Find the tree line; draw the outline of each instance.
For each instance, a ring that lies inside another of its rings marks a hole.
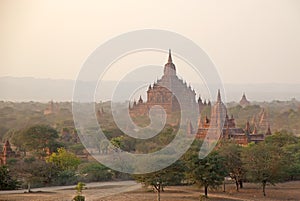
[[[158,172],[134,176],[136,180],[146,186],[153,186],[153,189],[159,194],[164,191],[164,188],[169,185],[183,185],[194,184],[204,188],[204,197],[208,197],[208,193],[209,189],[214,189],[222,187],[226,177],[234,181],[236,187],[236,191],[244,187],[244,182],[251,182],[256,183],[261,186],[263,195],[266,196],[266,186],[269,184],[274,185],[279,182],[294,180],[300,179],[300,139],[287,131],[281,131],[267,137],[265,141],[257,144],[251,143],[246,146],[241,146],[232,141],[227,141],[221,140],[217,146],[208,156],[203,159],[199,159],[199,149],[201,145],[202,141],[196,141],[190,149],[174,164]]]
[[[244,182],[252,182],[260,184],[262,188],[262,193],[266,196],[266,188],[267,184],[274,184],[285,181],[300,179],[300,139],[287,131],[276,132],[272,135],[267,137],[265,141],[257,144],[251,143],[246,146],[240,146],[233,141],[221,140],[216,147],[208,156],[203,159],[199,159],[199,152],[202,142],[199,140],[195,140],[191,147],[180,159],[170,166],[162,170],[152,173],[140,175],[128,175],[114,171],[89,158],[82,158],[80,154],[85,150],[77,151],[85,148],[79,143],[67,143],[62,141],[57,131],[52,127],[45,125],[36,125],[13,133],[11,140],[13,144],[22,153],[22,157],[16,158],[11,158],[7,161],[7,165],[0,167],[0,190],[9,189],[13,189],[27,186],[30,191],[30,187],[53,185],[62,185],[75,184],[79,182],[103,181],[115,179],[133,179],[147,186],[152,186],[159,196],[165,189],[166,186],[175,185],[197,185],[204,188],[204,197],[208,196],[209,189],[219,188],[224,182],[224,178],[229,177],[234,181],[237,191],[244,186]],[[110,142],[116,147],[133,151],[134,147],[132,142],[128,139],[121,136],[111,138]],[[162,135],[151,141],[151,145],[156,141],[162,144],[167,143],[172,139],[172,129],[168,127],[162,131]],[[155,145],[151,151],[158,149]],[[77,146],[76,150],[73,146]]]

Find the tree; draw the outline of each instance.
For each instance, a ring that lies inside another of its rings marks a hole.
[[[37,125],[33,126],[16,133],[14,137],[14,142],[19,145],[21,146],[19,147],[28,151],[34,151],[38,156],[42,157],[46,155],[46,149],[48,149],[52,151],[57,148],[56,138],[57,139],[58,138],[58,134],[56,130],[47,125]]]
[[[242,151],[242,147],[236,143],[226,142],[221,146],[220,151],[220,155],[224,157],[225,161],[225,165],[230,177],[235,181],[236,185],[236,190],[239,191],[239,187],[243,188],[242,187],[242,184],[245,173],[245,169],[244,171],[242,160],[241,157]]]
[[[265,188],[268,183],[275,185],[276,182],[282,180],[283,170],[285,166],[283,158],[280,147],[262,142],[261,143],[250,146],[246,148],[242,154],[242,158],[246,172],[247,179],[253,182],[260,183],[262,184],[263,195],[266,196]]]
[[[279,148],[280,150],[280,155],[282,155],[282,159],[285,167],[285,175],[282,176],[287,176],[283,179],[288,179],[292,180],[297,177],[300,176],[300,142],[299,138],[294,135],[292,133],[285,130],[281,130],[283,131],[276,132],[272,135],[267,137],[265,141],[266,143],[267,144],[275,146]]]
[[[199,159],[198,152],[194,152],[190,157],[188,163],[189,170],[188,171],[188,175],[191,181],[202,187],[204,187],[204,195],[207,199],[208,195],[208,188],[216,188],[220,185],[221,185],[223,181],[225,176],[227,175],[227,171],[225,167],[225,163],[224,158],[216,151],[212,151],[208,156],[203,159]]]
[[[284,147],[285,145],[294,144],[298,142],[298,138],[292,133],[289,132],[285,130],[281,130],[283,131],[276,132],[272,135],[267,137],[265,140],[266,144],[271,144],[278,147]]]
[[[50,164],[47,164],[44,160],[40,160],[33,157],[28,157],[21,160],[18,160],[17,163],[10,167],[11,171],[20,179],[26,184],[28,188],[28,192],[31,192],[31,186],[37,187],[45,184],[49,184],[53,181],[52,180],[56,173],[53,169],[52,171],[51,168]]]
[[[63,148],[59,148],[58,147],[57,152],[52,153],[49,157],[46,158],[46,162],[51,165],[51,172],[52,170],[58,173],[55,176],[55,183],[58,185],[66,185],[73,184],[77,182],[76,170],[81,161],[80,160],[76,155],[70,152]]]
[[[2,165],[4,166],[0,166],[0,190],[13,190],[17,188],[18,186],[18,181],[11,177],[10,172],[8,168],[9,167]]]
[[[285,153],[285,159],[287,162],[287,167],[285,170],[285,171],[287,174],[288,179],[292,180],[300,178],[300,141],[296,144],[285,145],[283,148],[283,152]]]
[[[50,156],[46,158],[47,163],[51,163],[58,167],[62,170],[73,170],[77,169],[77,168],[80,163],[80,159],[74,154],[70,152],[63,148],[58,148],[56,154],[55,152],[50,155]]]
[[[181,183],[184,178],[184,173],[185,167],[183,161],[179,160],[175,162],[175,163],[168,167],[159,171],[151,173],[138,175],[134,175],[135,180],[140,183],[147,187],[148,186],[152,186],[153,188],[157,193],[157,201],[160,201],[160,193],[164,191],[164,187],[170,185],[176,185],[181,184]]]

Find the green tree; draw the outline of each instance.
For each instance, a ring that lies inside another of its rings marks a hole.
[[[37,155],[41,157],[46,156],[46,149],[50,149],[50,151],[53,151],[53,149],[57,148],[56,143],[55,144],[57,137],[58,139],[58,134],[56,130],[47,125],[37,125],[33,126],[16,133],[14,137],[14,142],[20,146],[20,148],[24,149],[28,151],[34,151]]]
[[[275,185],[275,183],[281,181],[283,177],[284,171],[283,171],[285,166],[283,158],[284,157],[281,153],[280,147],[265,143],[261,142],[261,143],[250,146],[245,149],[242,154],[242,158],[248,181],[249,180],[256,183],[260,183],[262,186],[263,195],[266,196],[265,188],[268,183]]]
[[[77,168],[81,161],[80,160],[76,155],[70,152],[69,152],[64,148],[59,148],[58,147],[57,152],[52,153],[51,155],[46,158],[46,162],[52,166],[51,171],[56,172],[54,180],[55,184],[60,185],[67,185],[76,183],[77,179],[76,172]]]
[[[187,174],[190,180],[198,185],[202,187],[204,187],[204,195],[207,199],[208,195],[208,188],[212,188],[212,189],[216,188],[220,185],[221,185],[223,181],[225,176],[227,175],[227,171],[225,167],[225,163],[224,158],[216,151],[212,151],[208,156],[203,159],[199,159],[199,157],[198,152],[194,152],[189,156],[188,157],[188,166],[189,168]]]
[[[58,167],[62,170],[76,170],[78,166],[80,163],[80,159],[74,154],[70,152],[69,152],[64,148],[58,148],[57,150],[57,154],[56,152],[52,153],[49,157],[45,158],[48,163],[51,163]]]
[[[292,180],[300,176],[300,142],[299,138],[294,135],[292,133],[285,130],[281,130],[283,131],[276,132],[272,135],[267,137],[265,141],[266,143],[267,144],[272,145],[278,147],[280,150],[280,155],[282,155],[282,159],[285,167],[285,175],[281,175],[287,180],[289,179]]]
[[[135,180],[140,183],[141,183],[145,186],[152,186],[153,188],[157,193],[157,200],[159,201],[160,199],[160,194],[163,190],[164,192],[164,187],[170,185],[176,185],[181,184],[182,180],[183,180],[185,175],[184,174],[185,166],[183,162],[184,161],[179,160],[175,162],[175,163],[168,167],[159,171],[151,173],[138,175],[134,175]]]
[[[283,131],[276,132],[272,135],[267,137],[265,140],[266,144],[271,144],[273,145],[281,148],[285,146],[285,145],[294,144],[298,142],[298,138],[292,133],[289,132],[285,130],[281,130]]]
[[[220,155],[224,157],[225,161],[225,166],[228,172],[230,177],[235,181],[236,185],[236,190],[239,191],[239,187],[243,188],[242,187],[242,183],[244,178],[245,172],[242,161],[241,157],[242,151],[242,147],[239,145],[235,143],[230,142],[226,142],[221,146],[220,151]]]
[[[283,152],[285,153],[285,160],[289,162],[285,163],[287,164],[287,169],[286,167],[285,171],[287,174],[288,179],[291,180],[299,179],[300,177],[300,141],[296,144],[285,145],[283,148]]]

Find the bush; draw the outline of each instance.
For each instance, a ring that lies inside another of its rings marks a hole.
[[[55,179],[55,184],[58,185],[69,185],[76,184],[77,180],[77,177],[74,171],[72,170],[63,170],[65,171],[60,171]]]
[[[17,180],[13,179],[10,175],[9,170],[6,166],[0,166],[0,190],[13,190],[17,188],[18,187],[18,183]]]
[[[84,190],[85,184],[81,182],[78,182],[78,183],[75,188],[77,190],[77,194],[73,199],[73,201],[85,201],[85,197],[81,195],[82,193],[83,188]]]
[[[97,162],[92,162],[88,163],[85,163],[80,165],[79,168],[78,168],[81,175],[84,175],[84,178],[81,178],[86,182],[90,182],[103,181],[107,181],[112,179],[112,173],[110,169],[104,166]]]
[[[85,197],[81,195],[78,195],[74,197],[72,201],[85,201]]]

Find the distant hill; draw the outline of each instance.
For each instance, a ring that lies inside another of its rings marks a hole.
[[[11,101],[35,101],[48,102],[49,100],[64,101],[68,101],[72,100],[73,91],[75,80],[51,79],[41,79],[30,77],[0,77],[0,100]],[[268,83],[264,84],[224,84],[226,95],[226,101],[239,101],[244,91],[250,101],[261,101],[284,100],[290,100],[294,98],[300,101],[300,84],[289,84]],[[147,81],[125,81],[118,83],[122,86],[120,91],[116,99],[118,101],[123,101],[127,91],[130,91],[139,86],[147,86],[151,83]],[[114,90],[114,85],[119,84],[115,81],[106,81],[101,84],[101,92],[95,95],[97,100],[107,100],[111,99],[110,96]],[[197,93],[203,94],[196,89],[199,89],[201,84],[191,84],[196,90]],[[146,90],[142,90],[140,95],[146,96]],[[83,85],[88,86],[93,83],[84,82]],[[209,96],[204,94],[205,99]]]

